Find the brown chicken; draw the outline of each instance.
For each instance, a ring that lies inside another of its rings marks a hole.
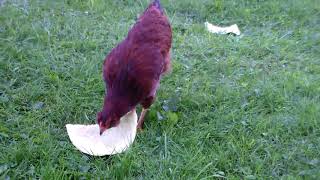
[[[103,67],[103,75],[106,85],[107,93],[104,99],[104,103],[102,111],[98,113],[97,118],[101,134],[107,129],[117,126],[120,122],[120,118],[132,110],[136,108],[137,105],[141,104],[143,108],[138,123],[138,128],[142,128],[146,112],[155,100],[157,88],[159,87],[161,76],[170,69],[170,52],[172,40],[172,30],[169,22],[160,4],[159,0],[154,0],[139,18],[124,40],[114,48],[106,58]]]

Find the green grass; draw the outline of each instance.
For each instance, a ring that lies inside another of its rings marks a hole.
[[[137,16],[148,4],[147,0],[132,1],[126,0],[67,0],[61,1],[14,0],[5,2],[0,10],[0,179],[36,178],[47,179],[68,178],[145,179],[213,179],[217,178],[238,179],[316,179],[320,177],[320,6],[319,0],[201,0],[163,0],[163,4],[171,21],[174,32],[172,60],[173,64],[173,72],[162,80],[157,100],[147,117],[145,131],[139,134],[132,148],[125,153],[110,157],[89,157],[77,151],[69,141],[65,127],[65,123],[95,123],[96,112],[101,109],[104,91],[101,68],[104,57],[117,43],[123,39]],[[205,21],[221,25],[238,24],[243,33],[240,37],[210,34],[204,27]]]

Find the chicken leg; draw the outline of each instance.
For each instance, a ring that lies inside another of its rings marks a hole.
[[[137,128],[138,130],[142,130],[143,129],[144,119],[146,114],[148,110],[149,109],[142,108],[142,111],[139,118]]]
[[[138,123],[137,128],[138,129],[142,130],[143,128],[144,120],[147,112],[150,107],[154,101],[155,99],[155,93],[152,94],[154,95],[152,95],[147,98],[141,103],[142,107],[142,111],[140,115]]]

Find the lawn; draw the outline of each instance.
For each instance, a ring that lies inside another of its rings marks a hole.
[[[172,53],[173,72],[162,79],[156,102],[152,107],[147,117],[144,131],[139,133],[133,147],[123,154],[107,157],[91,157],[78,152],[70,142],[64,124],[71,123],[95,124],[96,114],[102,107],[104,88],[102,77],[102,63],[105,56],[116,44],[124,38],[137,17],[147,6],[148,0],[131,1],[127,0],[9,0],[5,2],[1,0],[0,13],[0,179],[40,178],[45,179],[88,179],[93,178],[114,179],[316,179],[320,177],[320,6],[319,0],[161,0],[171,22],[174,34]],[[242,32],[241,36],[217,35],[207,32],[204,25],[205,21],[220,25],[238,24]]]

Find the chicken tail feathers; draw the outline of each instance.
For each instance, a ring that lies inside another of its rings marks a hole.
[[[161,6],[160,0],[154,0],[152,4],[154,6],[162,12],[163,12],[163,10]]]

